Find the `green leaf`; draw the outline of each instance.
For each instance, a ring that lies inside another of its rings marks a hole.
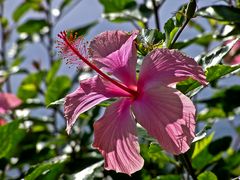
[[[201,33],[204,33],[205,31],[204,27],[200,24],[197,22],[193,20],[190,20],[188,24],[188,26],[192,27],[193,28],[194,28]]]
[[[181,177],[178,175],[162,175],[160,176],[159,176],[155,179],[158,180],[181,180]]]
[[[12,61],[14,62],[11,63],[11,67],[13,67],[21,65],[22,63],[25,59],[25,57],[21,56],[19,57],[18,57]]]
[[[208,68],[207,67],[206,75],[208,82],[211,82],[223,77],[235,71],[240,69],[240,65],[234,66],[232,66],[222,65],[219,64]]]
[[[76,32],[77,32],[79,36],[80,35],[86,35],[90,30],[92,28],[98,24],[98,21],[93,21],[93,22],[86,24],[86,25],[75,28],[71,31]]]
[[[219,46],[215,48],[206,54],[198,56],[194,59],[201,65],[202,65],[203,69],[205,70],[209,67],[219,64],[222,60],[225,55],[231,50],[234,45],[239,39],[237,37],[236,39],[224,46]]]
[[[31,8],[31,4],[26,2],[22,3],[17,7],[13,13],[13,20],[16,22],[20,20],[22,16],[28,12]]]
[[[193,152],[192,157],[192,166],[197,169],[201,169],[203,168],[212,161],[213,157],[208,151],[208,147],[212,140],[214,135],[212,132],[212,134],[199,141],[198,141],[195,143]]]
[[[158,144],[152,143],[151,142],[148,153],[149,157],[155,161],[155,162],[159,162],[164,163],[170,162],[175,164],[177,162],[174,159],[169,156],[166,155]]]
[[[53,79],[61,66],[62,61],[60,60],[56,60],[58,61],[55,61],[50,69],[47,74],[46,79],[46,83],[49,84],[50,84]]]
[[[169,19],[168,20],[164,25],[165,36],[166,38],[165,46],[168,47],[170,46],[175,35],[179,29],[183,24],[185,20],[185,18],[182,11],[184,10],[179,10],[174,17],[173,17]]]
[[[99,0],[100,3],[104,6],[104,10],[103,17],[108,20],[116,23],[129,22],[137,21],[137,22],[140,26],[144,26],[144,25],[146,22],[151,13],[151,9],[150,11],[146,6],[143,5],[137,6],[137,4],[135,0],[117,0],[119,1],[113,0]]]
[[[57,100],[49,104],[48,103],[48,107],[56,105],[63,105],[65,101],[65,98],[63,98],[58,100]]]
[[[45,73],[46,72],[41,71],[39,72],[30,74],[23,79],[17,93],[20,98],[24,100],[27,100],[29,98],[33,98],[37,96],[40,85],[44,77]]]
[[[212,6],[204,7],[200,9],[196,12],[196,15],[208,18],[211,18],[220,21],[237,22],[239,23],[240,21],[240,9],[232,6],[216,5],[214,6]]]
[[[194,150],[192,155],[192,159],[193,159],[200,153],[205,149],[206,149],[211,142],[213,138],[214,134],[213,132],[212,134],[211,134],[203,139],[195,143]]]
[[[214,141],[210,144],[208,148],[209,152],[213,155],[217,155],[219,153],[223,151],[225,151],[230,147],[232,139],[230,136],[225,136],[225,137],[218,139]]]
[[[122,10],[124,11],[118,12],[104,13],[103,16],[106,20],[107,19],[115,23],[130,22],[137,21],[139,25],[140,24],[144,24],[146,22],[146,18],[143,15],[139,10],[136,6],[136,8],[128,9]]]
[[[151,51],[157,47],[161,46],[165,39],[165,35],[163,33],[156,29],[142,29],[140,33],[138,34],[137,39],[138,43],[136,44],[138,45],[137,47],[141,54],[146,55]]]
[[[207,68],[205,73],[207,81],[210,83],[232,73],[240,69],[240,65],[234,66],[223,65],[217,64],[219,65],[214,65],[210,67]],[[181,91],[181,92],[190,96],[196,95],[195,94],[196,92],[203,88],[203,86],[197,81],[190,78],[177,84],[177,89]]]
[[[28,20],[19,26],[17,29],[19,33],[24,33],[22,32],[26,33],[31,34],[37,33],[41,33],[40,32],[44,27],[48,27],[48,22],[46,20],[42,19],[31,19],[29,20]]]
[[[119,12],[124,11],[122,10],[130,9],[136,6],[136,4],[135,0],[116,0],[118,1],[114,0],[99,0],[99,2],[103,5],[104,9],[104,13]]]
[[[217,176],[213,173],[210,171],[206,171],[202,173],[196,178],[199,180],[217,180]]]
[[[194,80],[191,78],[187,79],[187,80],[177,83],[177,89],[183,93],[189,95],[187,94],[191,94],[189,92],[193,91],[194,93],[193,89],[194,90],[202,85],[198,82],[199,81]]]
[[[186,40],[178,42],[175,43],[173,47],[177,49],[182,49],[189,46],[189,45],[194,44],[200,45],[203,46],[207,46],[215,39],[212,35],[212,33],[208,34],[204,34],[198,35],[198,36],[191,39]]]
[[[97,169],[101,167],[102,167],[102,166],[104,162],[105,161],[100,161],[88,167],[77,173],[73,175],[71,175],[73,179],[94,179],[94,173],[96,170]]]
[[[169,47],[170,46],[173,39],[179,28],[179,26],[178,28],[174,22],[174,20],[175,19],[171,18],[165,23],[164,27],[166,39],[166,47]]]
[[[70,90],[71,86],[71,81],[69,77],[67,76],[57,76],[47,88],[45,96],[45,101],[46,105],[48,105],[53,102],[61,98],[66,95],[66,93]]]
[[[198,121],[204,121],[210,119],[218,118],[222,118],[226,117],[226,113],[220,108],[208,108],[207,111],[205,109],[204,112],[200,112],[198,115]]]
[[[30,168],[25,178],[27,180],[38,179],[36,178],[41,179],[50,180],[55,179],[59,179],[60,174],[61,175],[64,168],[65,160],[66,162],[66,157],[62,156],[64,157],[57,157],[49,161],[45,162],[42,163],[34,166]]]
[[[0,140],[1,144],[0,149],[0,158],[6,157],[4,158],[10,158],[13,152],[17,147],[17,146],[22,139],[23,139],[26,134],[25,130],[19,128],[20,121],[16,120],[15,120],[11,122],[4,125],[5,126],[0,126]]]

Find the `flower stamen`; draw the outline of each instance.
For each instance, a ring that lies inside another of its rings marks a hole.
[[[75,63],[76,59],[77,56],[77,59],[80,59],[92,69],[97,72],[100,76],[109,81],[120,88],[129,93],[134,97],[137,97],[138,93],[138,92],[129,88],[125,86],[119,82],[113,79],[104,73],[96,66],[87,59],[87,55],[85,58],[85,56],[81,51],[85,52],[85,49],[81,49],[82,46],[78,43],[81,42],[82,44],[82,37],[77,36],[76,32],[74,35],[71,32],[68,36],[66,31],[63,31],[59,33],[58,36],[61,40],[57,40],[58,46],[57,46],[60,50],[60,52],[64,59],[69,59],[67,60],[74,61],[72,60],[73,58]]]

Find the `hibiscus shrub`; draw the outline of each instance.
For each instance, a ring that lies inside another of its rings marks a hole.
[[[172,15],[164,24],[160,17],[162,10],[173,1],[156,0],[140,2],[133,0],[98,0],[103,9],[102,16],[110,24],[116,26],[115,30],[106,29],[90,38],[86,34],[107,22],[96,20],[83,25],[68,29],[56,25],[76,6],[80,7],[84,6],[81,1],[65,0],[58,1],[48,0],[17,2],[10,18],[6,13],[10,6],[9,1],[3,0],[0,3],[1,54],[0,69],[0,139],[2,143],[0,147],[0,179],[161,179],[211,179],[236,179],[240,174],[240,131],[239,120],[240,96],[239,62],[240,50],[239,41],[240,5],[239,0],[217,2],[209,0],[208,5],[202,1],[188,0],[186,4],[179,3]],[[118,25],[124,22],[129,31],[120,30]],[[31,48],[38,49],[34,54]],[[89,43],[84,39],[90,39]],[[70,71],[66,69],[70,65]],[[57,29],[58,35],[54,34]]]

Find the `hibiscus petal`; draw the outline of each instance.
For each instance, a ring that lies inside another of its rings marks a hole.
[[[12,109],[20,105],[23,102],[20,99],[13,94],[7,93],[0,93],[0,114],[3,114]]]
[[[125,97],[129,96],[129,94],[116,86],[113,84],[107,81],[101,80],[103,79],[98,76],[94,77],[81,82],[81,86],[76,90],[72,93],[66,96],[65,102],[64,105],[64,109],[65,117],[67,121],[67,132],[70,133],[71,128],[75,122],[79,115],[85,112],[96,105],[110,98],[115,97]]]
[[[138,87],[142,87],[147,85],[149,84],[153,84],[161,82],[161,83],[166,85],[170,85],[175,83],[186,79],[190,77],[200,82],[201,84],[206,85],[207,83],[206,78],[202,69],[193,59],[184,55],[180,52],[176,50],[162,49],[156,49],[150,53],[144,58],[142,66],[141,66],[139,78]]]
[[[140,155],[140,149],[137,138],[136,133],[136,123],[133,118],[130,108],[131,102],[127,99],[121,99],[107,108],[105,113],[103,117],[94,124],[94,142],[93,146],[97,148],[101,153],[104,157],[105,161],[105,168],[108,170],[113,170],[131,175],[133,173],[139,170],[143,167],[144,160]]]
[[[191,100],[187,97],[178,91],[174,89],[169,87],[160,86],[156,86],[148,89],[139,96],[133,103],[132,107],[137,120],[148,132],[151,136],[155,137],[163,148],[169,152],[176,154],[184,153],[188,150],[191,143],[194,137],[195,127],[195,108]]]
[[[101,68],[107,72],[112,74],[126,85],[128,86],[136,86],[136,75],[135,71],[137,59],[136,47],[135,46],[134,41],[136,34],[134,33],[130,36],[124,32],[120,31],[107,31],[97,36],[91,41],[90,46],[90,54],[93,60],[98,67]]]

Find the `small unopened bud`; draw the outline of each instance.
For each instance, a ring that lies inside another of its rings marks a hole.
[[[33,67],[37,69],[35,70],[41,70],[41,66],[39,61],[35,60],[32,62]]]
[[[193,18],[194,14],[195,14],[196,6],[197,8],[196,0],[190,0],[190,1],[187,6],[186,15],[187,19],[189,19]]]

